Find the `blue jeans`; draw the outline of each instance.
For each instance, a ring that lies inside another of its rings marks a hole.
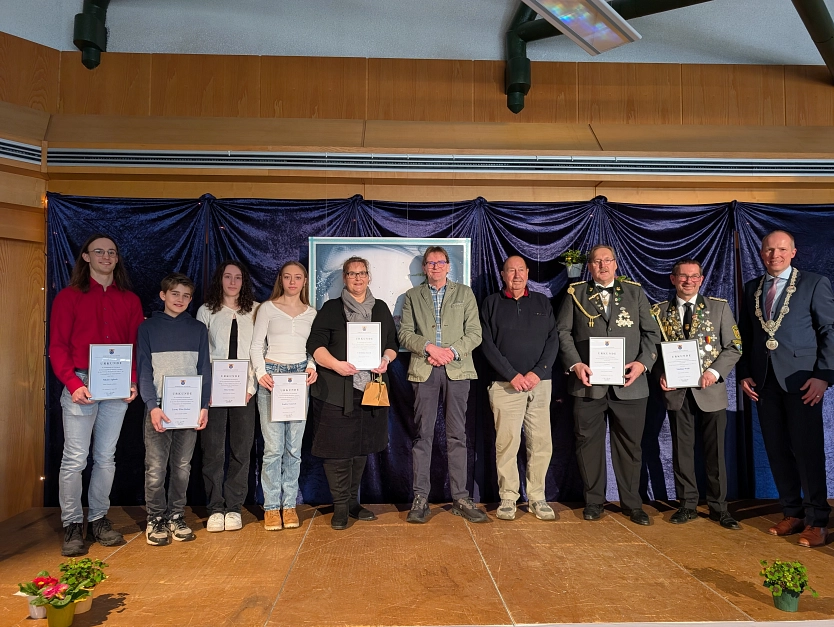
[[[169,519],[173,516],[183,514],[186,503],[186,491],[188,486],[191,467],[191,461],[197,437],[197,431],[193,429],[172,429],[158,432],[154,429],[149,413],[146,409],[144,424],[145,464],[145,497],[148,521],[158,517]],[[165,487],[166,472],[170,468],[167,497]]]
[[[109,498],[115,473],[115,452],[128,404],[122,400],[98,401],[88,405],[74,403],[68,390],[64,388],[61,397],[63,416],[64,446],[59,476],[59,500],[62,524],[66,526],[71,523],[83,523],[84,515],[81,501],[82,489],[82,472],[86,466],[92,439],[92,451],[93,463],[88,491],[88,520],[93,521],[104,517],[108,512],[110,504]],[[86,383],[86,373],[75,372]]]
[[[301,447],[306,421],[271,422],[271,392],[260,386],[257,395],[257,399],[262,433],[264,440],[264,451],[261,475],[264,497],[264,509],[268,510],[296,508],[298,494],[298,484],[301,462]],[[282,364],[266,363],[267,374],[292,373],[304,372],[307,367],[307,360],[294,364]]]

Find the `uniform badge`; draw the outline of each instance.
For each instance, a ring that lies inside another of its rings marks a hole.
[[[634,323],[629,314],[624,307],[620,307],[620,311],[616,320],[617,326],[624,327],[631,327]]]

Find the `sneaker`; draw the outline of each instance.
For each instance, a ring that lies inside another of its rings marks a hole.
[[[470,522],[475,523],[479,523],[488,521],[488,516],[484,511],[478,508],[470,497],[455,500],[451,510],[453,514],[463,517]]]
[[[298,528],[300,525],[300,521],[295,508],[288,508],[282,510],[283,527],[288,529],[293,528]]]
[[[530,511],[534,514],[537,519],[542,520],[555,520],[556,516],[554,511],[544,499],[539,501],[531,501],[528,506]]]
[[[88,522],[88,527],[87,538],[90,542],[95,541],[101,545],[107,547],[124,544],[124,538],[122,534],[113,529],[111,521],[106,516],[96,520]]]
[[[276,509],[272,510],[265,510],[264,525],[264,529],[268,531],[275,530],[282,530],[282,520],[280,510]]]
[[[183,514],[178,514],[171,517],[167,524],[168,528],[171,533],[173,540],[182,542],[195,540],[197,538],[191,529],[185,522]]]
[[[243,526],[241,514],[238,512],[226,512],[224,520],[225,531],[233,531],[242,529]]]
[[[514,520],[515,518],[517,507],[516,502],[510,499],[502,499],[497,511],[497,518],[503,520]]]
[[[88,553],[83,537],[83,523],[69,523],[64,529],[65,535],[61,553],[63,556],[72,557],[84,555]]]
[[[146,538],[147,544],[154,546],[164,546],[170,544],[171,540],[170,534],[166,525],[165,519],[161,517],[156,517],[148,521],[146,529]]]
[[[225,524],[225,518],[223,513],[215,513],[209,516],[207,523],[207,531],[212,533],[224,531],[226,529]]]
[[[421,524],[427,522],[430,515],[430,509],[425,496],[417,495],[414,499],[411,509],[408,514],[406,520],[409,523],[414,523]]]

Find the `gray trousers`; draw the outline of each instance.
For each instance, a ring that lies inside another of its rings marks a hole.
[[[448,467],[451,492],[453,500],[469,497],[466,487],[467,475],[467,452],[465,426],[467,405],[470,385],[470,380],[449,380],[444,367],[434,367],[426,382],[412,383],[415,395],[415,405],[414,410],[417,433],[413,443],[412,453],[413,471],[413,492],[415,497],[419,495],[428,498],[431,485],[430,475],[433,440],[438,411],[438,399],[442,392],[444,401]]]

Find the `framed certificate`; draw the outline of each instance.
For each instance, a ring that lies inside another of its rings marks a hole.
[[[703,373],[699,350],[698,341],[694,339],[660,343],[667,387],[672,388],[695,388],[700,387],[700,380]]]
[[[595,385],[625,385],[625,338],[619,337],[590,337],[589,342],[589,366],[593,374],[590,377],[590,384]]]
[[[211,407],[235,407],[246,406],[246,399],[249,370],[249,360],[213,360],[212,368]]]
[[[347,322],[347,361],[358,370],[371,370],[379,367],[382,358],[381,339],[381,322]]]
[[[164,429],[185,429],[198,427],[201,409],[202,383],[202,375],[194,376],[163,376],[163,392],[161,409],[170,422],[161,421]]]
[[[91,344],[89,351],[89,374],[87,387],[91,394],[91,399],[97,401],[129,398],[131,394],[132,344]]]
[[[271,394],[271,422],[298,421],[304,421],[307,417],[307,401],[308,397],[306,372],[301,373],[273,374],[273,388]]]

